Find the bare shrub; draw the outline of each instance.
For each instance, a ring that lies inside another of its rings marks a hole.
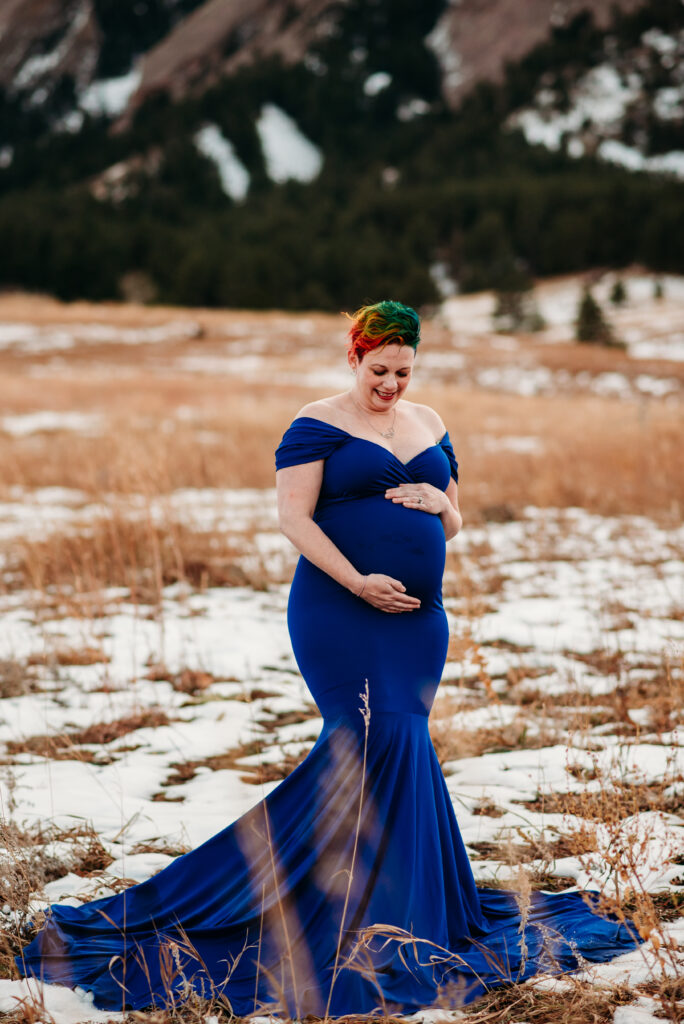
[[[30,658],[24,659],[5,658],[0,660],[0,699],[20,696],[33,692],[39,688],[39,681],[33,669],[33,664]]]

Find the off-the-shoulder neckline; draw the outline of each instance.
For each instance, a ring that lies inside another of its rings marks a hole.
[[[306,420],[317,423],[343,434],[352,439],[370,444],[381,449],[387,453],[403,466],[408,466],[422,455],[436,447],[441,445],[448,437],[448,431],[445,432],[441,439],[428,446],[410,458],[407,462],[403,462],[392,450],[374,441],[361,437],[316,417],[306,416],[298,416],[292,424]]]

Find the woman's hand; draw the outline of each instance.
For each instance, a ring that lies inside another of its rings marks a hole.
[[[439,515],[446,511],[451,506],[449,499],[444,491],[428,483],[417,483],[413,484],[402,484],[397,487],[386,490],[385,497],[395,503],[401,503],[406,507],[415,509],[432,514]]]
[[[362,591],[358,596],[380,610],[391,613],[411,611],[420,607],[420,600],[406,594],[406,588],[401,582],[387,575],[374,573],[366,576]]]

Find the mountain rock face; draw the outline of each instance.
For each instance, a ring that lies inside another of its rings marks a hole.
[[[91,0],[4,0],[0,7],[0,85],[11,93],[42,90],[67,75],[79,86],[86,86],[95,73],[102,37]]]
[[[165,91],[177,100],[191,89],[212,85],[217,78],[262,57],[278,55],[288,64],[303,59],[311,43],[333,32],[340,0],[208,0],[147,53],[142,63],[142,81],[130,104],[134,109],[155,92]],[[506,63],[515,62],[548,37],[553,28],[567,24],[580,12],[590,10],[598,27],[608,27],[614,9],[630,12],[639,8],[644,0],[492,0],[452,0],[428,39],[442,70],[445,97],[453,108],[478,81],[501,81]]]
[[[146,54],[142,62],[140,86],[131,101],[131,107],[137,107],[152,94],[160,91],[167,92],[175,99],[181,98],[192,87],[205,87],[214,83],[219,77],[259,58],[278,55],[288,64],[303,58],[312,40],[326,35],[334,24],[334,10],[339,4],[330,0],[207,0],[204,4],[178,24],[173,31]]]
[[[223,76],[265,57],[280,56],[287,65],[303,60],[311,46],[334,33],[338,17],[347,0],[203,0],[152,0],[148,7],[156,6],[160,39],[134,28],[136,7],[121,0],[121,15],[131,19],[129,51],[139,62],[140,83],[129,102],[119,126],[129,124],[132,113],[152,95],[163,91],[177,101],[191,91],[200,92]],[[500,81],[507,62],[516,62],[549,36],[552,28],[568,23],[583,10],[591,11],[597,26],[606,27],[615,8],[628,12],[641,7],[642,0],[451,0],[427,39],[441,67],[444,96],[453,108],[479,80]],[[34,107],[64,78],[72,79],[78,93],[95,78],[105,38],[101,22],[104,0],[4,0],[0,5],[0,86],[12,94],[27,96]]]
[[[601,28],[610,25],[613,10],[634,11],[644,4],[642,0],[558,0],[453,0],[430,35],[429,42],[439,61],[442,71],[445,97],[452,107],[478,82],[483,80],[497,82],[502,80],[506,63],[518,61],[549,36],[553,28],[565,25],[583,11],[591,11],[595,23]]]

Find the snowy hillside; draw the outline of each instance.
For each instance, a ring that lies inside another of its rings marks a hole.
[[[610,36],[606,41],[604,61],[570,83],[565,79],[560,83],[547,82],[536,92],[533,103],[509,116],[508,125],[522,130],[528,142],[557,151],[562,149],[573,158],[595,154],[602,160],[623,166],[630,170],[668,174],[684,179],[684,30],[670,35],[651,28],[642,34],[639,45],[611,58]]]

